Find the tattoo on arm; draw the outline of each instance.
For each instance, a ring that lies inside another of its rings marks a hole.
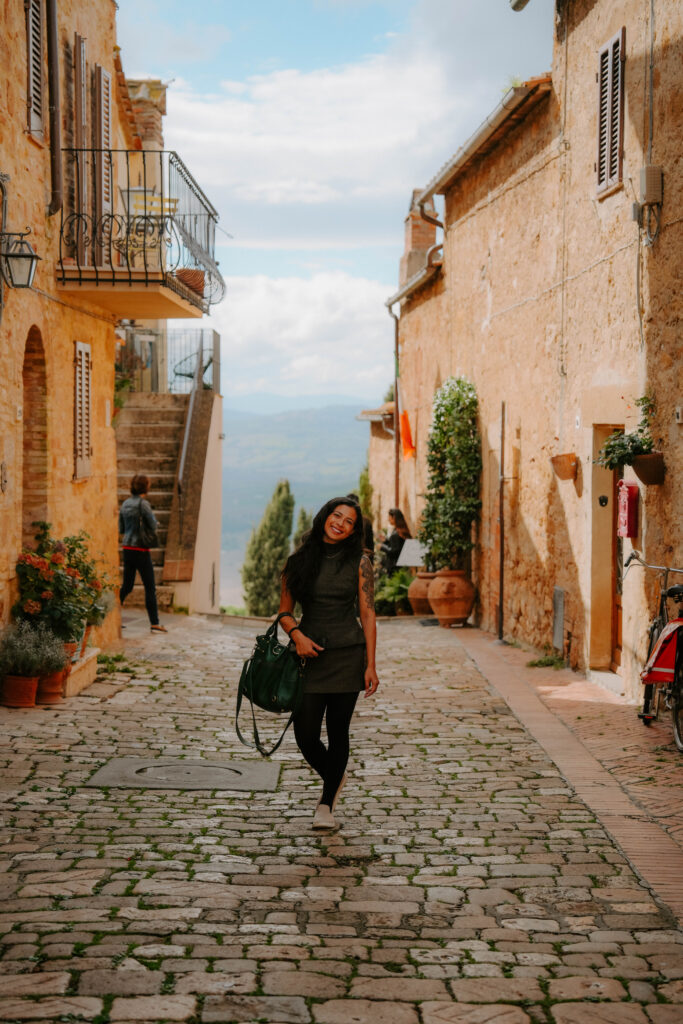
[[[368,556],[363,556],[361,560],[360,567],[362,582],[361,587],[367,604],[370,609],[374,609],[374,577],[372,565]]]

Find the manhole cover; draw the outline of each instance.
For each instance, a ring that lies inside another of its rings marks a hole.
[[[102,787],[148,789],[264,791],[274,791],[277,787],[279,775],[279,765],[263,761],[218,761],[202,759],[122,757],[112,759],[95,773],[84,785],[92,787]]]

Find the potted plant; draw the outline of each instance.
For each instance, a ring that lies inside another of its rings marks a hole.
[[[104,595],[113,588],[109,580],[98,573],[97,564],[87,550],[88,535],[84,531],[59,541],[51,536],[49,523],[40,521],[33,524],[37,529],[35,536],[36,548],[32,551],[26,550],[20,555],[16,566],[19,583],[19,598],[11,610],[15,618],[44,623],[63,641],[71,658],[81,645],[88,622],[92,625],[101,622],[111,606],[103,600]]]
[[[474,605],[475,589],[466,572],[469,553],[473,547],[472,527],[481,506],[479,494],[482,462],[478,424],[478,401],[474,385],[466,379],[449,377],[435,394],[433,409],[433,419],[428,441],[427,461],[429,480],[418,538],[426,547],[426,570],[437,572],[428,589],[428,599],[441,627],[466,622]]]
[[[58,660],[58,653],[61,649],[62,667],[64,663],[64,651],[58,638],[43,624],[34,624],[25,620],[20,620],[6,628],[0,636],[0,673],[4,678],[2,693],[2,703],[9,707],[31,707],[35,705],[39,676]]]
[[[408,593],[408,598],[414,615],[421,616],[429,616],[433,614],[433,610],[428,599],[428,591],[429,585],[436,575],[433,571],[419,570],[409,586]]]
[[[601,448],[595,462],[610,470],[620,469],[626,465],[631,465],[639,479],[646,484],[662,484],[666,470],[662,452],[656,450],[651,428],[655,409],[655,400],[647,394],[636,400],[636,405],[641,409],[641,418],[634,432],[627,433],[618,429],[608,436]]]
[[[375,590],[375,609],[378,614],[391,615],[411,614],[411,606],[408,599],[408,590],[413,578],[412,574],[409,569],[403,567],[395,570],[391,575],[384,575],[380,577]]]
[[[36,628],[41,635],[41,640],[43,651],[43,664],[39,678],[35,700],[36,704],[54,704],[59,702],[62,698],[65,679],[68,673],[67,656],[64,643],[40,622]]]

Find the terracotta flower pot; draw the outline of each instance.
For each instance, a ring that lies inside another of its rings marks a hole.
[[[64,683],[67,674],[65,669],[61,669],[47,675],[39,677],[38,684],[35,700],[35,704],[54,704],[60,702],[62,698]]]
[[[2,705],[9,707],[35,707],[38,677],[33,677],[6,675],[4,681],[2,692]]]
[[[474,606],[475,596],[475,587],[465,572],[461,570],[442,569],[438,571],[434,579],[430,581],[428,588],[428,599],[433,611],[442,627],[465,623],[469,617]]]
[[[663,483],[666,471],[666,468],[662,452],[655,451],[650,453],[633,456],[632,463],[633,470],[640,481],[646,485],[658,485]]]
[[[66,666],[64,672],[64,679],[68,676],[71,670],[74,656],[80,645],[79,640],[74,642],[64,642],[64,648],[67,659]]]
[[[431,605],[428,599],[427,593],[430,581],[437,575],[433,572],[419,571],[411,583],[408,590],[408,599],[413,610],[414,615],[425,616],[433,614]]]
[[[86,625],[82,641],[80,648],[79,658],[82,659],[85,655],[85,653],[90,635],[92,631],[93,627],[92,625]]]

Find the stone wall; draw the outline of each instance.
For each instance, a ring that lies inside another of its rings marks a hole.
[[[60,214],[47,215],[51,195],[46,42],[44,48],[44,87],[46,126],[43,138],[33,137],[26,132],[26,35],[23,4],[5,5],[0,45],[0,170],[8,175],[8,225],[15,230],[32,227],[31,243],[41,257],[32,291],[5,289],[5,308],[0,330],[0,378],[4,384],[0,401],[0,460],[6,466],[7,484],[0,496],[0,622],[6,623],[15,594],[14,565],[31,518],[40,513],[51,522],[55,535],[72,534],[83,528],[92,536],[92,549],[115,579],[117,575],[117,517],[115,439],[111,425],[115,352],[114,318],[87,299],[77,302],[58,294],[55,270],[59,252]],[[110,0],[95,0],[88,4],[65,0],[59,6],[58,26],[63,145],[71,144],[73,120],[73,44],[75,31],[86,38],[89,73],[98,62],[112,74],[112,146],[127,148],[131,141],[132,124],[118,113],[115,83],[115,4]],[[89,342],[92,352],[91,436],[92,444],[90,476],[74,481],[74,342]],[[116,608],[99,631],[97,642],[106,644],[119,635],[119,614]]]
[[[423,505],[427,437],[434,391],[448,374],[467,376],[478,388],[483,453],[482,511],[472,569],[480,593],[476,617],[486,629],[496,629],[499,594],[499,502],[502,406],[505,402],[505,578],[504,623],[506,633],[540,647],[553,642],[553,589],[565,592],[564,645],[574,666],[606,671],[622,661],[610,684],[637,699],[652,587],[636,569],[626,579],[622,599],[622,651],[614,655],[613,628],[616,558],[614,476],[592,462],[602,442],[613,427],[634,428],[639,414],[634,400],[648,390],[657,398],[656,434],[669,470],[663,486],[640,487],[640,535],[622,543],[623,558],[636,546],[650,562],[682,565],[683,447],[673,412],[683,393],[674,278],[680,263],[681,225],[675,209],[683,172],[677,152],[681,115],[672,100],[679,90],[683,12],[672,0],[655,0],[653,163],[665,168],[661,234],[649,248],[631,215],[639,190],[639,169],[647,160],[647,74],[650,34],[647,6],[632,0],[614,6],[605,0],[579,0],[560,6],[550,95],[483,157],[473,160],[448,187],[445,198],[444,264],[439,278],[402,303],[400,326],[401,390],[417,449],[416,459],[401,463],[400,499],[413,525]],[[625,25],[624,182],[608,194],[595,194],[597,50]],[[371,449],[371,479],[383,504],[392,449]],[[576,479],[561,480],[552,469],[550,457],[575,452],[579,463]],[[636,264],[640,259],[642,336],[638,314]],[[624,478],[637,479],[628,467]]]

